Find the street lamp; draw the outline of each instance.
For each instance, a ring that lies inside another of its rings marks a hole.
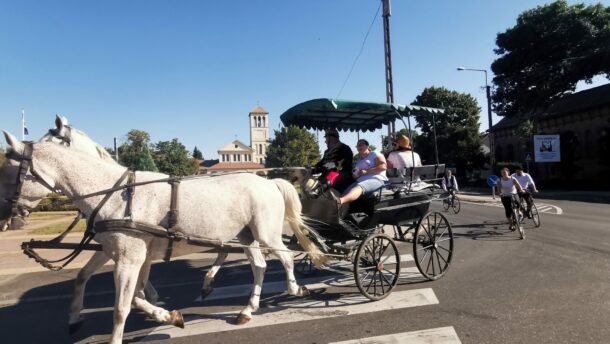
[[[494,163],[495,163],[494,141],[492,133],[492,124],[491,105],[491,101],[490,86],[488,85],[487,70],[485,69],[475,69],[462,67],[458,67],[457,70],[460,71],[470,71],[485,72],[485,84],[487,100],[487,108],[489,128],[488,132],[490,151],[490,165],[493,172]]]

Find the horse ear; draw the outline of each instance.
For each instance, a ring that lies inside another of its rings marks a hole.
[[[65,116],[62,116],[58,114],[56,114],[55,125],[56,123],[56,127],[60,132],[65,126],[69,125],[68,120]]]
[[[23,143],[20,141],[18,139],[8,132],[3,130],[4,135],[7,143],[11,148],[18,152],[22,152],[23,150]]]

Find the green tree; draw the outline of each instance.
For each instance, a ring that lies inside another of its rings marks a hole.
[[[455,166],[460,174],[483,166],[485,158],[481,150],[483,139],[479,132],[479,114],[481,110],[476,101],[471,95],[449,90],[443,87],[429,87],[417,96],[413,104],[423,106],[444,108],[444,113],[434,115],[434,121],[436,128],[439,162],[451,166]],[[424,164],[431,164],[436,162],[434,147],[433,115],[425,113],[418,113],[414,116],[421,133],[415,139],[414,150],[419,153]]]
[[[177,138],[170,141],[160,141],[154,145],[153,155],[155,163],[157,166],[160,172],[171,175],[180,176],[195,174],[198,170],[198,165],[192,162],[195,160],[189,157],[189,152],[183,144],[179,142]]]
[[[288,167],[314,165],[320,158],[319,147],[313,134],[309,133],[306,129],[291,126],[286,127],[279,131],[275,129],[275,137],[271,142],[267,152],[265,163],[266,167]]]
[[[517,19],[516,25],[497,35],[495,53],[500,56],[493,63],[491,68],[495,75],[494,80],[496,87],[492,98],[494,107],[498,114],[508,116],[539,113],[560,97],[575,90],[576,84],[580,81],[590,82],[594,76],[603,75],[610,79],[610,6],[606,7],[601,4],[591,5],[578,4],[568,5],[566,1],[561,0],[525,11]]]
[[[150,136],[147,132],[135,129],[132,129],[127,135],[127,141],[118,148],[120,164],[125,166],[132,170],[147,171],[158,171],[157,167],[154,162],[149,149]]]
[[[193,151],[192,156],[194,159],[203,160],[203,156],[201,151],[195,146]]]

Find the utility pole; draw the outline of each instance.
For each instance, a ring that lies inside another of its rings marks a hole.
[[[386,89],[386,102],[390,103],[394,103],[393,91],[392,70],[391,56],[390,33],[389,18],[391,14],[390,0],[381,0],[383,3],[383,15],[384,37],[385,65]],[[390,137],[394,135],[395,129],[395,122],[388,123],[388,136]]]

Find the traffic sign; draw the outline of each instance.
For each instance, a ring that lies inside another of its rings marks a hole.
[[[525,159],[525,161],[529,162],[532,161],[532,158],[530,153],[527,153]]]
[[[490,175],[487,179],[487,183],[491,188],[495,187],[496,184],[499,179],[500,178],[494,175]]]

